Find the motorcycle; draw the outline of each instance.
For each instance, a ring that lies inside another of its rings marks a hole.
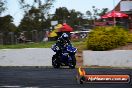
[[[75,68],[76,62],[75,54],[77,50],[76,48],[71,45],[66,44],[58,55],[57,51],[58,52],[60,50],[58,46],[55,44],[54,44],[51,49],[55,52],[57,53],[55,55],[53,55],[52,60],[52,66],[55,68],[60,68],[60,66],[70,66],[68,67],[72,69]]]

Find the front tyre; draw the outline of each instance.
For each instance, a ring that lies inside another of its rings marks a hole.
[[[52,66],[55,68],[60,68],[60,65],[58,57],[55,55],[53,55],[52,60]]]

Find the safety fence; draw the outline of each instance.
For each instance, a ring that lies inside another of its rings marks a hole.
[[[0,35],[0,44],[6,45],[11,44],[23,43],[32,42],[40,42],[44,40],[42,39],[44,39],[46,35],[46,31],[44,30],[45,31],[40,31],[34,30],[32,31],[25,31],[17,33],[12,32],[8,32],[4,33],[6,32],[1,32]]]

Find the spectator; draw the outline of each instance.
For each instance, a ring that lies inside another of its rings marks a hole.
[[[20,35],[18,39],[18,42],[21,43],[25,43],[26,39],[24,35],[24,33],[20,33]]]

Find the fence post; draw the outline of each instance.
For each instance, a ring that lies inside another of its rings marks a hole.
[[[4,45],[3,44],[3,33],[0,33],[0,44]]]

